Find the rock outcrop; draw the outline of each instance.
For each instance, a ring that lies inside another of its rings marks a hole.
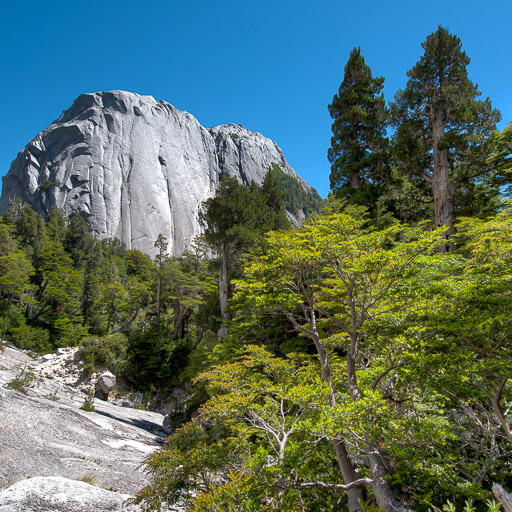
[[[307,192],[312,189],[291,168],[276,143],[258,133],[251,132],[239,125],[230,124],[206,129],[190,114],[152,97],[121,91],[111,91],[82,95],[48,128],[36,136],[17,156],[4,180],[0,202],[0,214],[4,213],[15,194],[45,217],[53,206],[61,208],[69,215],[79,213],[85,217],[93,234],[100,238],[117,237],[130,249],[137,249],[149,254],[155,254],[154,242],[160,232],[168,238],[170,254],[179,255],[202,230],[199,217],[200,204],[214,194],[222,176],[231,176],[246,184],[254,180],[259,185],[272,163],[278,164],[284,172],[296,178]]]
[[[62,477],[36,477],[17,482],[0,492],[0,512],[140,512],[140,507],[127,503],[131,496],[100,488],[81,481],[72,480]]]
[[[94,399],[95,412],[88,412],[81,409],[87,394],[87,382],[80,378],[79,361],[75,361],[76,349],[67,349],[61,354],[55,354],[50,357],[33,358],[28,353],[8,347],[0,347],[0,489],[19,480],[37,476],[82,479],[90,477],[101,487],[110,488],[133,495],[149,481],[140,466],[146,456],[161,445],[166,434],[163,425],[164,415],[155,412],[118,406],[102,400]],[[83,509],[89,512],[95,509]]]

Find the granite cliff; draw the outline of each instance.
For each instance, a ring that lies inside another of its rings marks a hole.
[[[111,91],[80,95],[69,108],[49,127],[37,135],[18,155],[4,179],[0,205],[0,214],[4,213],[15,194],[45,217],[53,206],[61,208],[69,215],[79,213],[85,217],[93,234],[100,238],[117,237],[130,249],[137,249],[150,254],[154,253],[153,243],[160,232],[169,238],[169,253],[179,256],[201,230],[199,212],[202,202],[213,195],[222,176],[236,177],[240,182],[248,184],[253,180],[259,184],[272,164],[278,164],[284,173],[294,177],[307,193],[313,193],[311,187],[289,166],[278,144],[258,133],[253,133],[239,125],[229,124],[206,129],[189,113],[181,111],[164,101],[157,101],[152,97],[121,91]]]

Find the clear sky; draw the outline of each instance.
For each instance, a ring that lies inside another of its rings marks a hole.
[[[385,98],[391,100],[396,90],[405,87],[407,72],[422,55],[421,42],[441,24],[462,39],[463,47],[472,61],[468,69],[471,78],[502,113],[501,128],[512,119],[512,0],[431,0],[424,2],[412,0],[310,0],[209,1],[203,0],[92,0],[84,1],[62,0],[6,0],[0,14],[0,96],[2,100],[0,131],[0,174],[4,175],[18,152],[40,131],[47,127],[80,93],[117,89],[152,95],[191,113],[206,127],[233,122],[274,139],[282,149],[291,166],[324,196],[328,193],[330,168],[326,155],[330,142],[331,121],[327,108],[343,77],[344,66],[352,47],[359,46],[374,75],[385,76]]]

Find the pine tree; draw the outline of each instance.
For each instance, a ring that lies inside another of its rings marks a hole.
[[[331,164],[330,185],[336,197],[347,200],[353,204],[359,204],[375,208],[376,201],[388,179],[388,140],[386,136],[387,120],[387,112],[382,92],[384,77],[373,77],[370,67],[366,64],[359,48],[354,48],[351,52],[344,71],[344,78],[337,93],[328,107],[330,115],[333,119],[331,145],[328,151],[328,158]]]
[[[397,92],[392,110],[397,129],[394,142],[395,152],[401,171],[420,178],[421,182],[429,189],[434,202],[434,221],[436,227],[448,226],[444,236],[446,241],[440,248],[441,253],[453,250],[456,246],[449,239],[455,232],[456,209],[472,202],[481,194],[485,198],[479,203],[484,205],[492,191],[486,190],[482,179],[489,171],[486,161],[489,151],[490,137],[500,116],[499,112],[493,108],[489,99],[476,100],[481,95],[477,86],[469,80],[467,70],[470,59],[462,49],[460,38],[449,33],[447,29],[439,26],[436,32],[430,34],[422,44],[424,54],[417,63],[407,74],[409,80],[405,89]]]

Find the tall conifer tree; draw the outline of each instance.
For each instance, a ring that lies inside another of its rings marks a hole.
[[[477,86],[469,80],[467,70],[470,60],[461,47],[461,40],[440,25],[435,33],[430,34],[422,44],[424,54],[417,63],[407,74],[409,78],[405,89],[397,92],[392,110],[397,128],[395,138],[395,151],[401,170],[420,179],[430,190],[434,201],[435,225],[439,227],[444,225],[448,228],[444,236],[446,241],[440,248],[442,253],[456,248],[449,239],[455,232],[456,206],[463,206],[457,198],[463,198],[466,202],[471,201],[474,210],[474,200],[482,190],[482,178],[490,171],[485,161],[490,151],[489,139],[501,114],[492,107],[490,99],[476,100],[481,95]]]
[[[354,48],[351,52],[344,71],[344,78],[332,102],[328,107],[330,114],[333,119],[331,145],[328,151],[328,157],[331,164],[330,188],[339,199],[346,198],[351,204],[361,204],[373,208],[382,189],[388,178],[388,140],[386,136],[387,113],[382,93],[384,77],[373,77],[370,67],[366,64],[359,48]]]

